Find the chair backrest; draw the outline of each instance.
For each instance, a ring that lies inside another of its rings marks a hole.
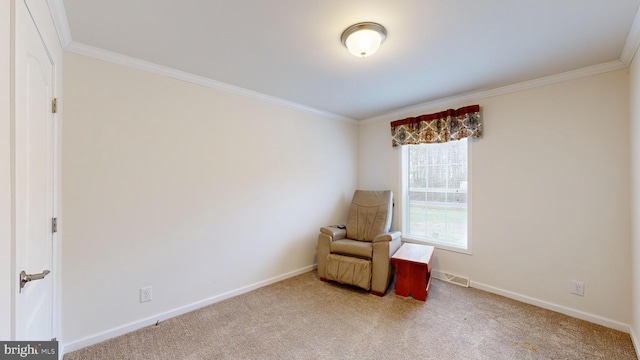
[[[362,241],[371,241],[378,235],[389,231],[392,219],[393,195],[392,191],[370,191],[356,190],[353,197],[346,223],[347,238]]]

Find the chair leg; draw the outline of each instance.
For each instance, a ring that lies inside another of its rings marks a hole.
[[[328,280],[326,278],[320,277],[320,280],[324,282],[328,282]]]
[[[384,295],[384,293],[382,293],[375,291],[371,291],[371,294],[381,297],[385,296]]]

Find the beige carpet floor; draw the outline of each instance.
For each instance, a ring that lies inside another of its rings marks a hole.
[[[65,360],[88,359],[383,359],[637,359],[631,340],[627,334],[472,288],[466,288],[440,281],[434,280],[426,302],[396,296],[391,288],[384,297],[378,297],[351,287],[319,281],[315,272],[309,272],[160,323],[65,355]]]

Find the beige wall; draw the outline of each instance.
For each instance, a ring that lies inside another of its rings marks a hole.
[[[63,136],[63,202],[65,218],[63,308],[65,341],[72,349],[102,337],[104,331],[112,335],[134,328],[142,321],[202,301],[242,290],[270,279],[312,267],[315,262],[316,237],[320,226],[343,221],[348,203],[356,185],[357,147],[357,125],[330,119],[300,111],[68,53],[65,57],[65,126]],[[153,301],[141,305],[138,300],[139,287],[153,286]]]
[[[483,138],[472,143],[472,255],[436,250],[435,269],[471,277],[471,285],[627,331],[631,318],[630,199],[628,78],[626,69],[485,99],[479,101],[485,124]],[[402,150],[391,148],[389,121],[381,121],[360,126],[359,188],[392,188],[397,195],[401,193],[399,170]],[[570,294],[570,280],[584,281],[585,297]],[[394,227],[400,228],[402,214],[398,214]]]
[[[632,242],[631,246],[632,266],[632,280],[631,284],[632,294],[632,309],[631,334],[638,352],[640,344],[638,336],[640,329],[640,59],[636,56],[630,67],[629,73],[630,95],[631,149],[631,188],[633,197],[631,217],[632,229]]]

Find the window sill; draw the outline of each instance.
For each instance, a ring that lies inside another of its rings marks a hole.
[[[437,249],[469,255],[473,255],[472,254],[470,247],[466,248],[457,247],[444,244],[440,242],[434,242],[424,239],[413,238],[413,237],[402,235],[402,241],[405,242],[412,243],[429,245],[433,246]]]

